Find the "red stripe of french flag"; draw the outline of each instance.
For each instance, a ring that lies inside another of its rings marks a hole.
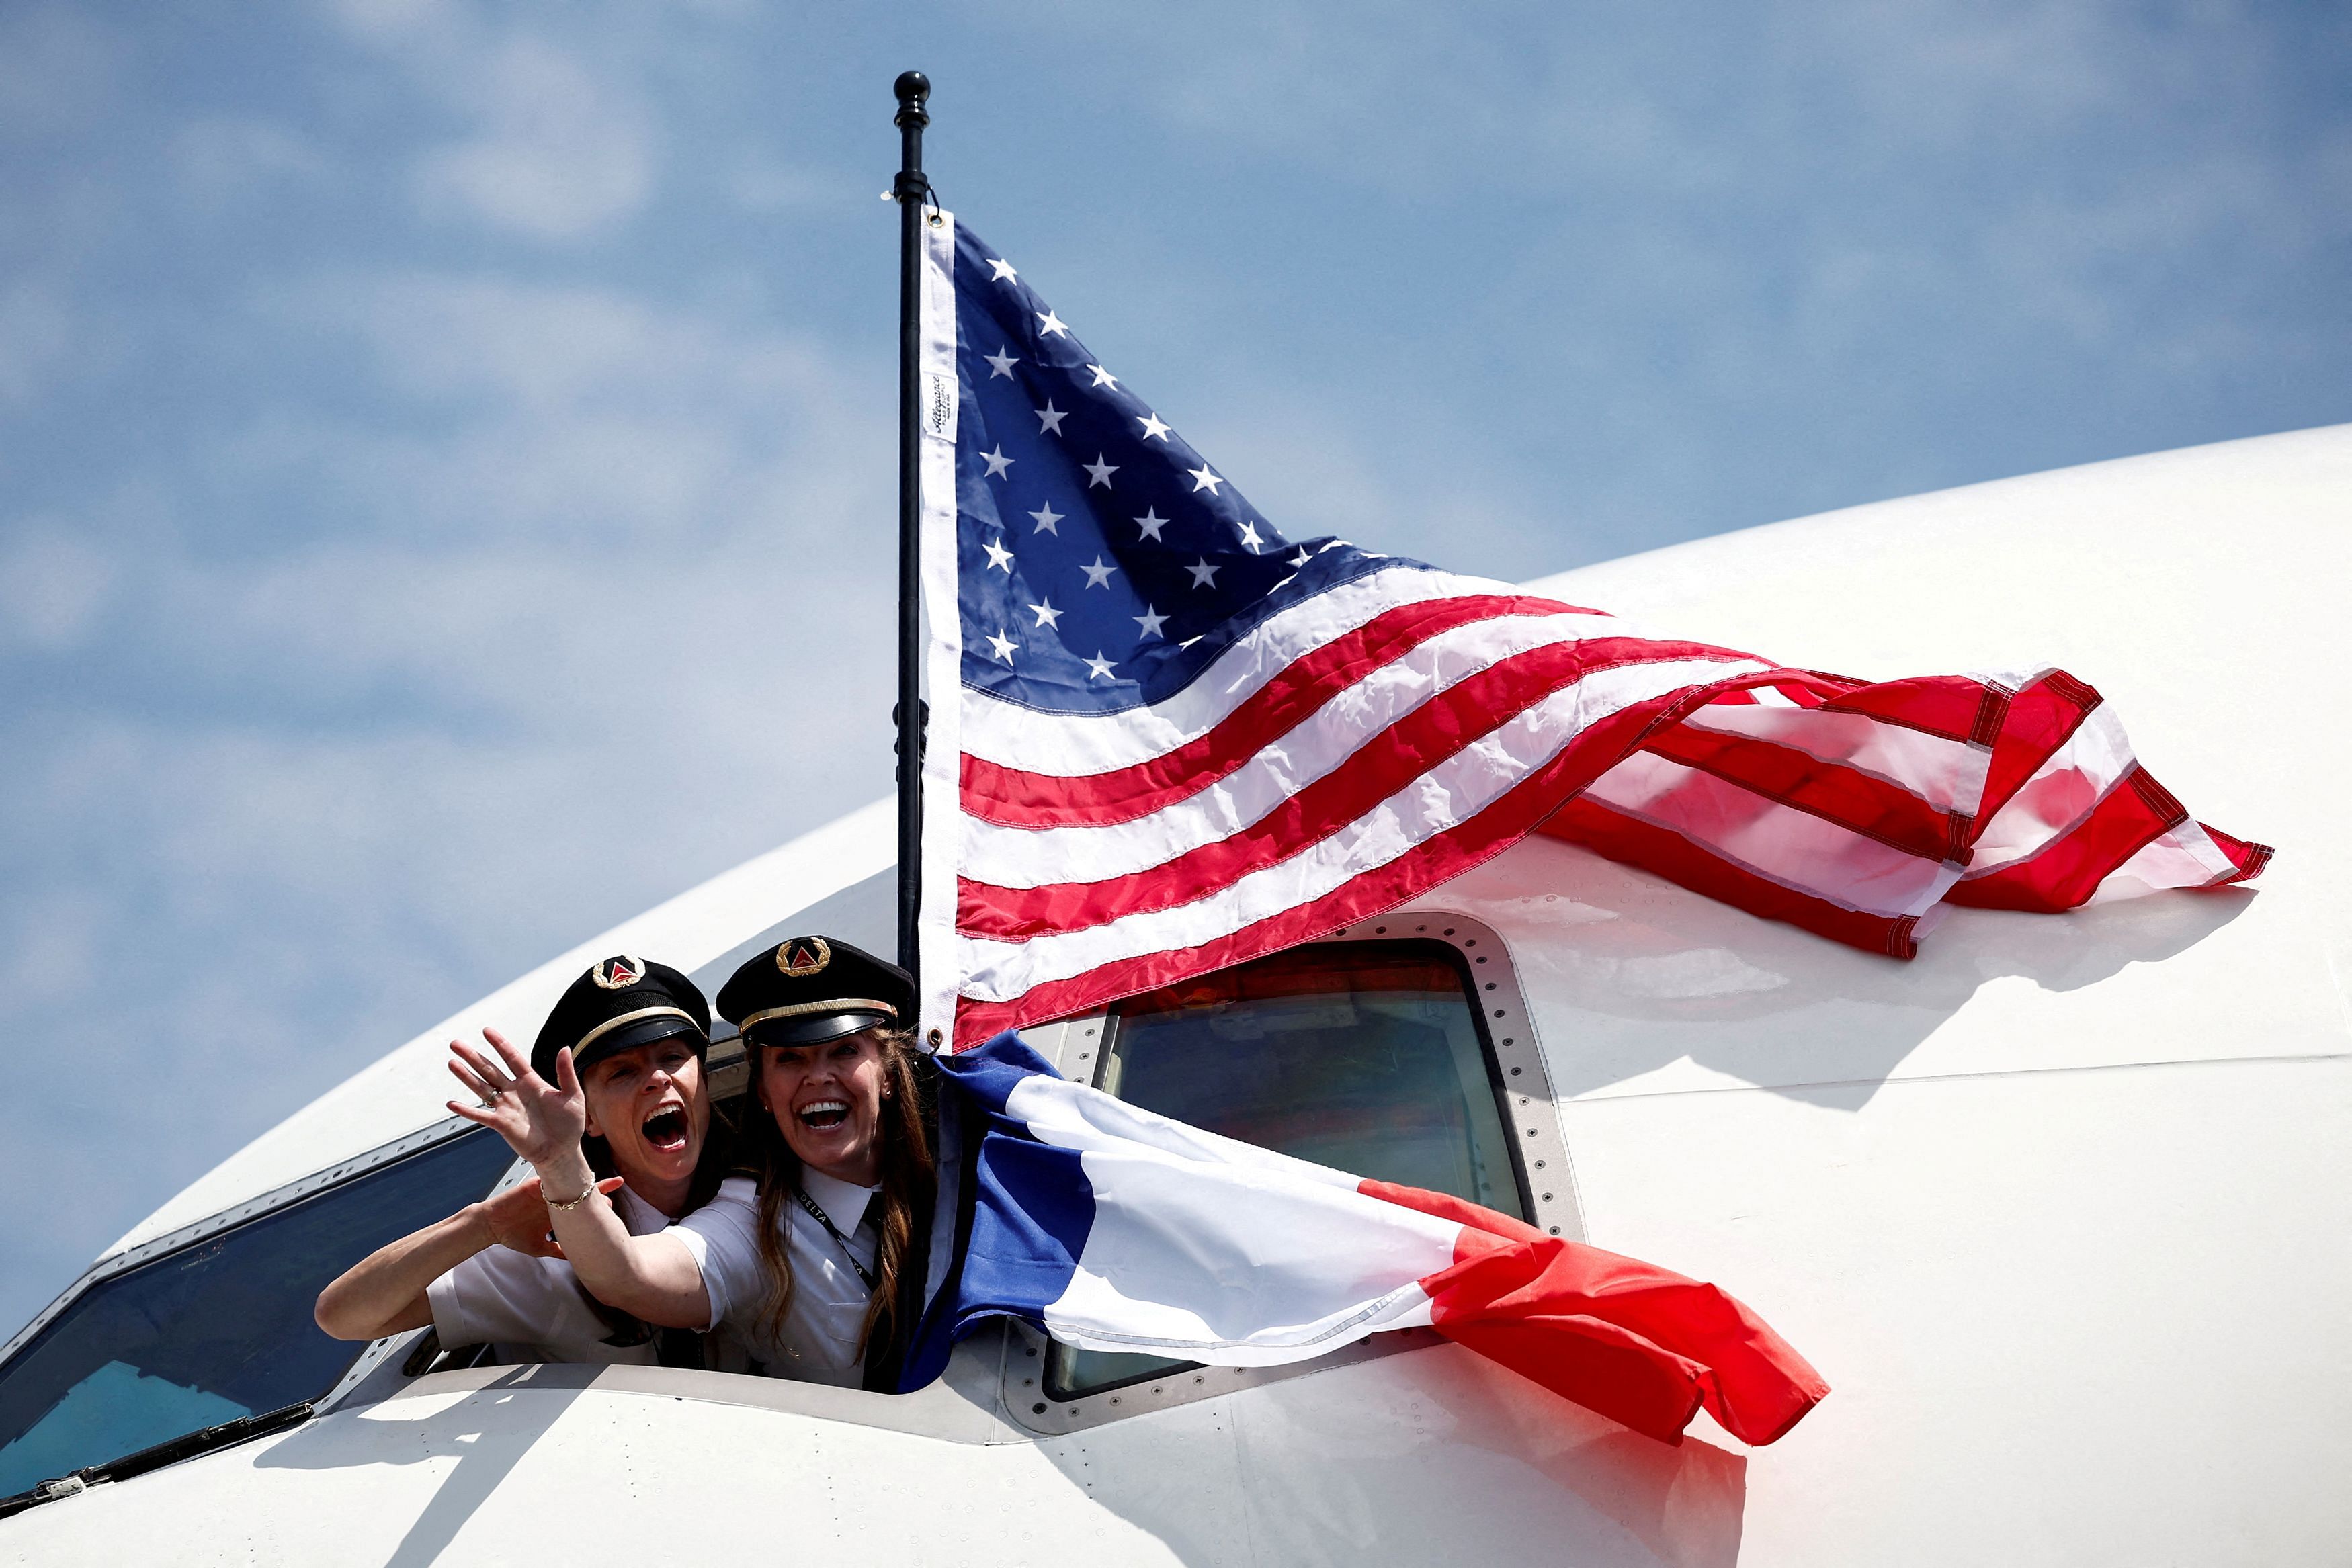
[[[1616,1254],[1541,1232],[1521,1221],[1449,1196],[1365,1179],[1357,1189],[1363,1195],[1461,1224],[1453,1266],[1418,1281],[1430,1299],[1432,1327],[1450,1339],[1634,1430],[1674,1444],[1700,1408],[1738,1440],[1760,1447],[1782,1437],[1830,1392],[1820,1373],[1746,1305],[1718,1288]]]

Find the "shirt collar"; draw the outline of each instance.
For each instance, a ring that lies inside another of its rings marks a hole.
[[[630,1187],[625,1185],[612,1194],[615,1208],[626,1229],[633,1236],[651,1234],[667,1228],[671,1220]]]
[[[823,1209],[837,1229],[845,1236],[856,1229],[864,1218],[872,1197],[880,1191],[879,1186],[869,1187],[853,1185],[804,1166],[799,1175],[803,1191]]]

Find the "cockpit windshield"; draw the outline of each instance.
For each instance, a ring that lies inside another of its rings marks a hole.
[[[511,1163],[512,1155],[497,1135],[472,1129],[92,1284],[0,1368],[0,1496],[16,1494],[74,1469],[111,1460],[197,1429],[318,1397],[336,1384],[364,1347],[331,1339],[312,1322],[312,1303],[326,1282],[377,1248],[484,1196]]]
[[[1307,946],[1128,999],[1115,1008],[1098,1081],[1103,1089],[1134,1103],[1219,1134],[1371,1178],[1450,1194],[1519,1218],[1528,1218],[1472,987],[1459,955],[1442,942],[1410,940]],[[1162,1373],[1175,1364],[1157,1358],[1055,1346],[1047,1366],[1049,1390],[1059,1399]]]

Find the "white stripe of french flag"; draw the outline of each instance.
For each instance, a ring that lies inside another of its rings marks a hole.
[[[1379,1331],[1425,1325],[1571,1399],[1662,1441],[1674,1442],[1701,1407],[1743,1442],[1773,1442],[1828,1393],[1821,1375],[1746,1306],[1714,1286],[1558,1237],[1459,1198],[1367,1180],[1210,1134],[1062,1079],[1013,1033],[958,1056],[940,1058],[948,1099],[985,1122],[973,1147],[974,1218],[951,1309],[935,1317],[941,1343],[909,1362],[936,1364],[945,1344],[991,1316],[1021,1316],[1072,1346],[1235,1366],[1279,1364],[1324,1354]]]

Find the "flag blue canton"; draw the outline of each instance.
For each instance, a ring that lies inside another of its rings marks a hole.
[[[1226,646],[1280,609],[1392,561],[1333,538],[1286,541],[1217,469],[1087,350],[1006,261],[959,223],[954,256],[959,402],[956,459],[959,597],[964,684],[1030,708],[1060,713],[1115,712],[1159,702],[1182,689]]]

